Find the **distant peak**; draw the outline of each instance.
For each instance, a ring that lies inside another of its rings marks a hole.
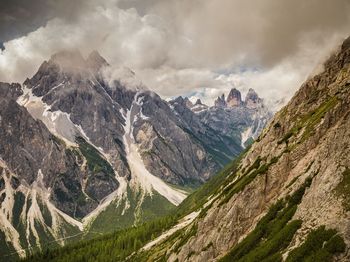
[[[215,101],[214,103],[216,107],[226,107],[227,103],[226,105],[225,95],[223,93],[220,97],[219,95],[218,97]]]
[[[249,99],[258,99],[259,97],[257,93],[254,89],[250,88],[246,96],[246,100]]]
[[[249,95],[249,93],[256,94],[257,94],[255,90],[253,88],[249,88],[248,93]]]
[[[195,103],[195,105],[203,105],[202,101],[200,101],[202,100],[198,98]]]
[[[243,104],[241,96],[241,92],[235,88],[232,88],[229,93],[228,97],[227,98],[227,105],[231,107],[241,106]]]
[[[262,100],[258,95],[254,89],[250,88],[246,96],[245,101],[247,107],[250,108],[256,108],[260,105],[262,104]]]
[[[234,88],[233,87],[230,91],[230,95],[232,93],[240,93],[240,91],[238,89]]]

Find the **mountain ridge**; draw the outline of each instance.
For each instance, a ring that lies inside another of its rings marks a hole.
[[[1,101],[0,116],[4,138],[1,143],[2,175],[9,178],[3,180],[4,187],[0,189],[2,212],[5,231],[0,233],[4,240],[1,244],[5,250],[18,251],[20,256],[38,250],[48,242],[54,245],[63,245],[65,241],[88,237],[97,233],[103,233],[144,222],[165,214],[181,203],[189,193],[179,188],[198,186],[208,179],[223,165],[242,150],[240,133],[237,133],[236,142],[226,144],[222,141],[233,141],[229,135],[214,131],[212,127],[200,121],[196,113],[187,108],[191,119],[195,119],[196,124],[187,120],[158,95],[144,88],[128,89],[119,78],[112,83],[104,78],[104,70],[109,67],[108,62],[96,52],[92,52],[85,61],[78,50],[60,52],[43,62],[36,74],[25,81],[22,87],[18,84],[0,84]],[[9,181],[13,180],[20,185],[15,187]],[[214,142],[207,142],[209,136],[215,138]],[[13,126],[21,127],[12,131]]]

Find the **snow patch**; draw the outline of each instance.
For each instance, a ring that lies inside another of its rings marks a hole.
[[[24,86],[23,91],[23,95],[18,98],[17,101],[18,104],[27,108],[28,112],[33,116],[33,118],[41,120],[46,126],[50,131],[54,135],[65,141],[66,144],[70,146],[76,146],[75,141],[75,137],[78,132],[76,125],[70,120],[70,115],[64,112],[58,110],[53,112],[51,111],[51,107],[42,101],[42,98],[35,96],[32,92],[32,90]],[[55,87],[61,86],[63,83]]]

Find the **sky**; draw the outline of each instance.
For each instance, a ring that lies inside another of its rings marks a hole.
[[[52,54],[65,49],[77,48],[85,57],[93,50],[97,50],[109,63],[116,72],[120,72],[120,68],[127,67],[133,70],[140,81],[163,97],[168,98],[180,95],[198,97],[211,106],[216,97],[234,87],[242,91],[243,95],[251,88],[255,89],[274,110],[282,106],[275,101],[287,101],[308,77],[320,71],[322,63],[341,43],[350,33],[350,0],[157,0],[0,0],[0,82],[22,82],[35,73],[42,62],[49,59]],[[121,77],[116,73],[111,75],[116,78]]]

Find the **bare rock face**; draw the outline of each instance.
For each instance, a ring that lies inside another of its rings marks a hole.
[[[197,99],[194,105],[196,106],[197,105],[204,105],[201,100],[202,99]]]
[[[245,103],[248,108],[253,108],[253,109],[257,108],[262,105],[262,100],[255,91],[254,89],[249,89],[248,93],[247,94],[245,99]]]
[[[4,99],[12,99],[16,100],[19,96],[23,94],[23,92],[20,84],[16,83],[9,84],[7,83],[1,83],[0,81],[0,97]]]
[[[308,180],[309,185],[301,196],[300,203],[296,205],[294,214],[291,220],[300,220],[300,226],[287,246],[280,250],[281,257],[285,260],[292,250],[302,245],[310,232],[323,226],[327,229],[333,229],[345,240],[346,249],[333,255],[332,261],[350,261],[350,216],[348,203],[350,197],[348,189],[350,162],[348,156],[350,152],[350,116],[350,47],[348,38],[337,53],[326,62],[324,71],[305,82],[286,107],[276,114],[268,128],[260,135],[259,139],[232,170],[228,174],[218,193],[209,197],[201,214],[186,228],[180,233],[157,246],[148,253],[165,255],[169,261],[217,261],[240,243],[251,232],[273,204],[282,199],[290,199]],[[249,100],[258,101],[257,96],[252,91]],[[156,255],[151,258],[156,259]]]
[[[219,166],[210,155],[205,147],[204,139],[199,137],[195,141],[196,132],[196,128],[200,129],[201,127],[196,126],[199,122],[191,110],[187,106],[189,102],[180,97],[172,105],[174,109],[181,108],[185,111],[180,119],[174,112],[167,103],[154,93],[143,93],[138,95],[137,100],[141,101],[139,110],[142,112],[143,118],[139,118],[134,127],[134,135],[136,138],[136,142],[140,144],[140,149],[146,165],[152,173],[168,182],[182,185],[191,184],[198,184],[207,179]],[[192,122],[189,124],[185,121]]]
[[[223,93],[222,96],[220,96],[215,100],[214,105],[217,107],[225,107],[227,106],[225,98],[225,96]]]
[[[1,141],[0,153],[2,160],[6,162],[9,168],[15,172],[21,182],[27,185],[31,185],[37,180],[40,173],[44,174],[43,179],[44,187],[52,189],[51,199],[56,205],[60,209],[73,217],[80,218],[87,214],[93,208],[97,206],[98,202],[88,199],[82,199],[78,204],[77,200],[83,192],[83,186],[82,181],[88,174],[88,172],[81,170],[75,156],[71,151],[66,149],[65,144],[49,132],[44,124],[40,121],[33,119],[26,109],[18,105],[15,100],[2,98],[0,105],[0,132],[3,139]]]
[[[227,100],[226,102],[228,107],[237,107],[242,106],[243,102],[242,100],[240,91],[235,88],[232,88],[227,98]]]

